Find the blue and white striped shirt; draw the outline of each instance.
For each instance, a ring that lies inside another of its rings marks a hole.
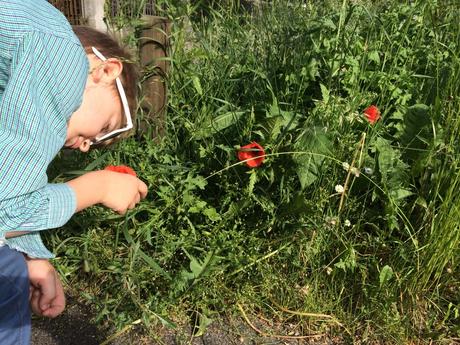
[[[71,115],[77,110],[81,103],[89,69],[88,59],[81,45],[64,16],[45,0],[0,0],[0,241],[17,250],[34,257],[49,258],[54,256],[45,248],[40,238],[39,231],[59,227],[66,223],[76,210],[76,198],[72,189],[65,184],[49,184],[46,172],[47,167],[64,144],[67,130],[67,123]],[[11,231],[32,231],[28,235],[5,239],[5,233]]]

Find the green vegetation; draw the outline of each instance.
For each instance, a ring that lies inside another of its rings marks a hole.
[[[58,255],[56,263],[70,286],[79,288],[86,300],[97,306],[99,319],[115,323],[120,329],[138,319],[150,330],[161,325],[172,327],[181,322],[196,322],[198,335],[222,312],[239,318],[242,312],[293,326],[298,334],[327,334],[341,337],[344,342],[373,342],[391,343],[444,341],[448,343],[460,339],[460,141],[460,5],[455,1],[273,1],[257,6],[240,2],[196,1],[191,4],[169,0],[166,14],[173,21],[172,50],[166,137],[154,139],[132,137],[108,151],[95,151],[88,156],[63,154],[54,166],[56,181],[66,180],[81,169],[98,169],[110,164],[127,164],[151,187],[147,200],[123,217],[97,207],[76,215],[63,231],[52,231],[47,239]],[[239,147],[255,141],[265,147],[266,159],[260,167],[250,169],[236,157]],[[381,119],[371,125],[362,112],[373,103],[381,110]]]

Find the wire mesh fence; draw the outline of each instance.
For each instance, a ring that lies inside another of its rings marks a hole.
[[[107,11],[106,15],[113,17],[122,16],[131,18],[138,17],[145,15],[150,16],[154,16],[158,15],[157,11],[158,5],[155,0],[106,0]],[[48,0],[49,2],[63,13],[72,25],[82,25],[87,23],[86,18],[91,13],[85,14],[85,3],[95,1],[93,0]]]
[[[49,0],[49,2],[63,13],[72,25],[81,25],[86,24],[83,2],[83,0]]]
[[[114,17],[122,15],[130,18],[137,17],[144,15],[149,15],[153,16],[157,15],[156,7],[157,5],[155,0],[111,0],[109,3],[109,12],[112,17]]]

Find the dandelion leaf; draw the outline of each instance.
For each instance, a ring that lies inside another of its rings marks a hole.
[[[403,199],[409,196],[413,195],[413,193],[412,192],[408,190],[403,188],[399,188],[399,189],[392,190],[390,193],[390,196],[394,201],[397,200]]]
[[[377,157],[378,169],[381,175],[382,182],[388,191],[401,189],[401,186],[407,185],[408,181],[407,172],[409,167],[401,158],[401,154],[398,150],[394,149],[389,141],[380,137],[379,136],[371,146],[374,151],[378,153]]]
[[[282,127],[284,122],[282,116],[275,116],[273,117],[267,117],[261,121],[259,125],[258,126],[262,129],[262,133],[261,137],[268,138],[270,139],[268,140],[274,140],[278,137],[281,132]]]

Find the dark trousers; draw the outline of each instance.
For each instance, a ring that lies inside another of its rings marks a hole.
[[[15,250],[13,250],[6,246],[0,246],[0,345],[29,345],[31,333],[31,317],[29,303],[29,282],[27,265],[23,255]]]

